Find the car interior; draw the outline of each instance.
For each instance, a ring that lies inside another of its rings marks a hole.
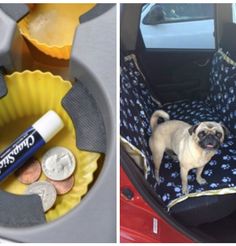
[[[214,8],[214,27],[215,49],[187,49],[150,48],[146,47],[140,28],[140,17],[145,5],[141,4],[122,4],[121,9],[121,54],[120,61],[121,65],[120,82],[120,123],[121,145],[121,165],[134,185],[150,206],[170,223],[197,242],[236,242],[235,228],[236,224],[236,169],[235,165],[236,155],[236,106],[235,102],[236,78],[236,25],[233,21],[232,4],[212,4]],[[182,195],[181,188],[180,171],[178,163],[165,154],[161,165],[160,174],[161,180],[160,185],[156,182],[152,157],[148,142],[151,132],[149,120],[152,114],[156,109],[161,109],[169,113],[171,119],[182,120],[192,125],[196,124],[202,121],[214,121],[222,123],[231,131],[217,153],[205,167],[203,171],[203,177],[207,180],[207,184],[199,185],[195,179],[195,170],[191,170],[188,176],[188,181],[190,193],[186,195]]]
[[[62,146],[71,150],[75,156],[76,164],[74,184],[70,191],[57,197],[51,209],[44,211],[42,205],[43,200],[36,194],[26,195],[26,190],[29,186],[20,182],[15,174],[11,175],[0,184],[0,243],[3,238],[8,241],[30,243],[47,242],[116,242],[116,236],[116,161],[115,124],[116,120],[115,111],[115,93],[116,71],[115,60],[116,51],[116,4],[26,4],[20,3],[13,4],[1,3],[0,8],[0,35],[2,39],[0,43],[0,128],[1,135],[0,146],[2,152],[11,142],[48,110],[53,110],[64,119],[65,126],[61,134],[47,144],[36,154],[36,158],[40,160],[46,149],[55,146]],[[38,180],[47,180],[43,172]],[[105,36],[99,34],[109,32],[109,39]],[[103,227],[99,226],[103,220]]]

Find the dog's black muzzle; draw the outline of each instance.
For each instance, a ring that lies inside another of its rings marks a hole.
[[[199,142],[200,147],[204,148],[202,149],[213,150],[218,149],[220,146],[220,141],[215,135],[211,134],[208,134],[210,135],[206,135],[203,139],[202,138]]]

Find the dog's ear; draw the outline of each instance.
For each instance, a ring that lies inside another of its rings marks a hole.
[[[221,127],[223,128],[224,134],[225,136],[229,136],[230,134],[230,132],[228,128],[221,122],[220,123]]]
[[[194,125],[188,129],[189,134],[192,135],[196,130],[199,125],[199,123],[195,125]]]

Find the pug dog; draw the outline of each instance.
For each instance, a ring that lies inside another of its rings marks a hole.
[[[188,194],[188,173],[191,169],[196,168],[196,180],[201,185],[206,183],[205,179],[201,177],[202,172],[205,166],[211,159],[215,155],[217,150],[223,142],[225,137],[229,132],[227,128],[221,123],[208,121],[199,123],[193,126],[185,122],[177,120],[169,120],[169,114],[162,110],[156,110],[153,114],[150,120],[150,124],[152,129],[152,134],[149,140],[149,145],[152,152],[154,164],[155,164],[155,175],[158,183],[160,183],[159,171],[164,152],[172,152],[176,155],[180,165],[180,170],[182,185],[182,194]],[[158,125],[157,123],[159,117],[163,118],[166,121]]]

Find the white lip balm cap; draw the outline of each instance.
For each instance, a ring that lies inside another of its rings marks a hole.
[[[38,132],[44,140],[46,142],[50,141],[64,126],[64,124],[62,120],[58,114],[55,111],[51,110],[45,114],[38,120],[32,125],[34,129],[38,131]]]

